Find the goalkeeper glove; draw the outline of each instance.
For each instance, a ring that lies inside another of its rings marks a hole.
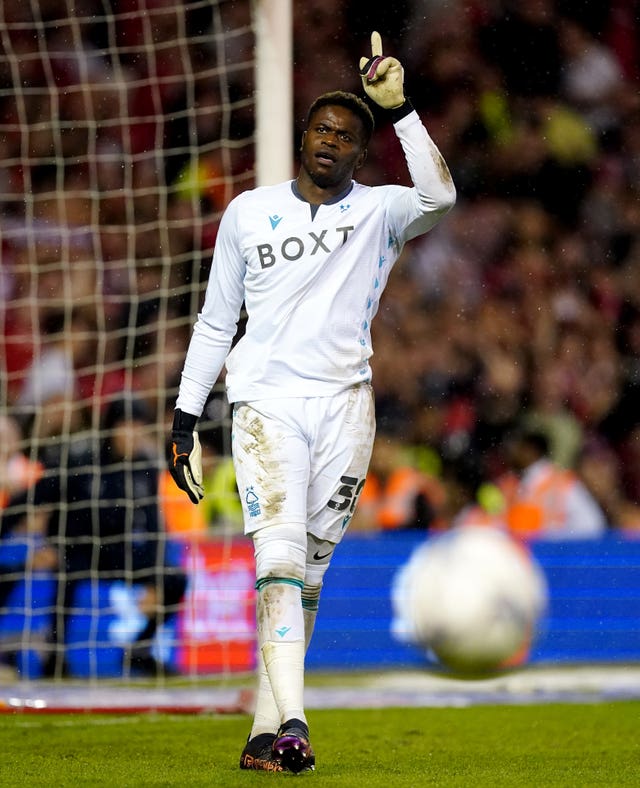
[[[197,417],[177,409],[174,413],[174,418],[171,436],[172,440],[169,461],[169,470],[178,487],[186,492],[192,502],[196,505],[204,496],[201,450],[198,434],[195,430]]]
[[[405,101],[403,86],[404,76],[404,69],[398,60],[392,57],[385,57],[382,53],[382,43],[380,34],[374,30],[371,35],[372,58],[361,57],[360,62],[360,73],[364,89],[368,96],[381,107],[387,109],[396,109],[403,105]]]

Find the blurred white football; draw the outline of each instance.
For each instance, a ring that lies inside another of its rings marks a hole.
[[[392,596],[394,617],[393,631],[398,638],[432,652],[443,665],[456,671],[479,674],[492,671],[525,659],[548,601],[548,589],[543,571],[526,546],[517,542],[505,532],[491,527],[468,525],[430,537],[415,550],[395,578]]]

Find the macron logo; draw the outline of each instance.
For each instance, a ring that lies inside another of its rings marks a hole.
[[[269,218],[271,225],[273,231],[278,225],[282,219],[282,217],[277,215],[277,214],[272,215],[274,216],[269,216]]]
[[[282,638],[290,631],[291,627],[289,626],[284,626],[277,629],[275,630],[278,635]]]

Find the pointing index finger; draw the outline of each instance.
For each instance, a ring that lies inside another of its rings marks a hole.
[[[376,31],[371,32],[371,48],[373,57],[382,56],[383,53],[382,48],[382,42],[380,34]]]

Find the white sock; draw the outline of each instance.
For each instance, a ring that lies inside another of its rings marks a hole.
[[[258,664],[257,668],[258,680],[253,725],[250,736],[251,739],[260,734],[277,732],[280,724],[280,714],[273,693],[268,673],[264,664],[264,659],[261,648],[258,652]],[[317,609],[311,609],[303,608],[305,640],[305,654],[308,649],[314,629],[317,615]]]
[[[258,629],[258,640],[275,703],[279,713],[280,724],[293,717],[306,722],[304,710],[304,684],[305,624],[302,608],[300,587],[296,584],[276,580],[263,586],[258,593],[257,609]],[[268,707],[265,701],[264,710]]]
[[[280,725],[280,714],[273,693],[270,680],[265,666],[261,648],[258,648],[257,683],[254,717],[250,735],[251,739],[260,734],[267,733],[276,733]]]
[[[288,642],[279,642],[269,641],[263,645],[264,660],[270,679],[274,697],[278,707],[281,723],[293,718],[307,722],[304,710],[304,640]]]

